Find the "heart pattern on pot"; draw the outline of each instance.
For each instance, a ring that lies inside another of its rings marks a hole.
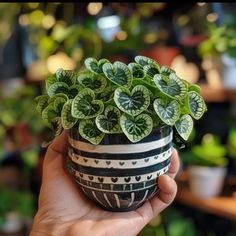
[[[69,100],[64,104],[62,109],[61,114],[62,127],[65,129],[71,129],[75,124],[78,120],[78,119],[73,117],[71,114],[72,106],[72,102],[73,100],[71,99]]]
[[[84,63],[87,69],[88,69],[93,72],[97,74],[102,74],[103,72],[102,68],[105,63],[109,63],[109,60],[105,59],[101,59],[98,61],[94,58],[87,58]]]
[[[82,90],[81,90],[79,94],[73,99],[72,106],[72,116],[76,118],[83,119],[87,119],[95,117],[103,112],[104,108],[104,106],[103,102],[99,100],[95,100],[95,95],[93,91],[91,89],[87,88]]]
[[[165,124],[170,125],[174,125],[177,120],[179,119],[180,113],[180,106],[178,102],[174,100],[169,102],[161,99],[155,99],[153,104],[155,112],[156,112],[159,117]]]
[[[102,66],[103,72],[108,79],[112,82],[120,86],[128,88],[131,86],[132,82],[132,74],[130,70],[127,65],[121,62],[118,61],[113,64],[109,63],[106,63]]]
[[[120,113],[119,109],[113,106],[110,105],[105,108],[104,114],[98,115],[95,120],[98,129],[105,133],[119,133],[121,132],[121,128],[119,124]]]
[[[175,124],[175,127],[180,136],[185,140],[187,140],[189,137],[192,131],[193,127],[193,120],[191,116],[187,114],[184,115],[183,114]]]
[[[124,133],[129,140],[134,143],[139,141],[150,134],[152,130],[153,126],[153,122],[151,117],[149,115],[145,114],[141,114],[135,117],[130,116],[126,114],[123,114],[120,118],[120,125]]]
[[[100,131],[97,127],[95,123],[95,121],[91,120],[81,120],[79,124],[79,133],[83,138],[96,145],[99,144],[104,137],[105,134]]]
[[[150,97],[148,89],[144,86],[142,85],[138,85],[133,88],[133,89],[131,93],[128,89],[124,88],[117,88],[115,91],[114,96],[114,100],[118,108],[124,112],[132,116],[135,116],[141,113],[148,108],[148,107],[150,103]]]

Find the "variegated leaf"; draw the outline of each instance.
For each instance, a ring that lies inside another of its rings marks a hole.
[[[168,76],[173,73],[174,73],[176,72],[167,66],[162,66],[160,69],[160,73],[163,75]]]
[[[54,101],[58,98],[62,98],[67,101],[69,99],[68,96],[62,93],[58,93],[56,94],[51,97],[49,97],[48,102],[49,104],[54,103]]]
[[[162,93],[163,93],[172,98],[180,100],[184,98],[186,96],[187,92],[187,86],[184,82],[179,79],[175,73],[171,73],[168,77],[164,75],[160,74],[156,74],[153,79],[156,85]]]
[[[86,68],[93,72],[93,73],[97,74],[101,74],[103,73],[103,69],[102,68],[105,63],[109,63],[109,60],[105,59],[101,59],[98,61],[94,58],[90,58],[92,57],[88,58],[87,58],[84,63],[85,63]]]
[[[159,117],[165,124],[170,125],[174,125],[177,120],[179,119],[180,113],[180,107],[179,103],[175,100],[170,101],[170,102],[160,99],[155,99],[154,104],[153,102],[154,109],[157,114]]]
[[[101,93],[96,94],[96,98],[99,100],[102,100],[104,103],[109,101],[109,100],[113,99],[114,95],[114,92],[117,87],[118,86],[113,85],[115,86],[110,86],[105,88]]]
[[[143,67],[144,72],[145,70],[146,75],[147,75],[152,78],[155,77],[153,76],[160,73],[160,69],[159,66],[158,66],[155,64],[150,64]]]
[[[55,110],[53,104],[49,104],[42,112],[42,118],[46,123],[50,124],[53,119],[57,117],[60,117],[60,113],[59,113],[56,111]]]
[[[135,116],[141,113],[148,108],[148,107],[150,103],[150,98],[149,91],[145,86],[141,85],[138,85],[133,88],[132,92],[125,88],[117,88],[115,91],[114,96],[114,100],[118,108],[126,113],[130,115]]]
[[[48,101],[49,97],[48,95],[42,95],[40,96],[39,96],[35,99],[37,103],[36,107],[37,113],[38,111],[40,115],[44,109],[48,105]]]
[[[193,121],[191,116],[187,114],[184,115],[183,114],[175,124],[175,127],[178,133],[185,141],[188,140],[189,137],[192,131],[193,127]]]
[[[63,82],[67,84],[68,86],[72,86],[75,82],[76,78],[75,73],[73,70],[65,70],[61,68],[57,69],[57,70],[55,74],[57,81],[58,82]]]
[[[121,128],[119,124],[120,112],[118,108],[110,105],[108,106],[107,106],[104,112],[104,115],[98,115],[95,120],[98,129],[105,133],[119,133],[121,132]]]
[[[201,118],[204,113],[207,109],[205,103],[203,99],[198,93],[194,91],[189,91],[191,92],[188,92],[187,100],[187,104],[191,115],[192,115],[193,118],[197,120]]]
[[[103,139],[105,134],[100,131],[97,127],[94,121],[90,120],[81,120],[79,126],[79,132],[82,137],[87,140],[91,143],[95,145],[99,144],[102,140]]]
[[[82,90],[81,90],[79,94],[73,99],[72,106],[72,116],[76,118],[83,119],[87,119],[95,117],[103,112],[104,108],[104,106],[103,102],[99,100],[95,100],[95,94],[91,89],[87,88]]]
[[[120,125],[122,129],[123,132],[130,141],[134,143],[139,141],[148,136],[151,132],[153,127],[153,123],[152,119],[149,115],[145,114],[141,114],[135,117],[130,116],[126,114],[123,114],[120,119]]]
[[[65,129],[70,129],[75,125],[78,120],[78,118],[76,118],[72,117],[71,111],[72,109],[72,103],[73,99],[71,99],[67,101],[63,106],[61,113],[61,119],[62,127]]]
[[[61,97],[57,97],[54,101],[53,106],[54,106],[54,110],[59,113],[62,111],[62,108],[65,103],[66,103],[67,99]]]
[[[147,65],[157,64],[158,63],[154,60],[148,57],[139,55],[134,58],[134,59],[136,63],[137,63],[142,67],[146,66]]]
[[[132,74],[127,65],[121,62],[118,61],[113,64],[109,63],[105,63],[102,68],[105,75],[110,81],[118,85],[123,87],[128,88],[131,86],[132,82]]]
[[[135,63],[131,62],[133,63],[129,63],[128,66],[130,70],[132,73],[134,79],[143,79],[146,75],[146,74],[143,69],[139,64]]]
[[[107,84],[107,80],[102,76],[93,74],[91,73],[85,73],[78,76],[78,81],[83,87],[92,89],[95,93],[101,93],[103,91]]]

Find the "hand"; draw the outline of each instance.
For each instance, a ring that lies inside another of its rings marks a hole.
[[[39,206],[37,214],[36,214],[30,236],[91,236],[134,236],[138,234],[148,222],[167,207],[173,200],[177,191],[177,185],[173,179],[179,168],[179,159],[177,151],[174,149],[168,174],[163,175],[158,178],[158,184],[160,189],[160,193],[135,211],[121,213],[105,211],[99,208],[93,203],[85,197],[78,187],[69,176],[64,169],[64,164],[67,154],[67,132],[63,132],[49,147],[46,154],[43,167],[43,176],[39,199]]]

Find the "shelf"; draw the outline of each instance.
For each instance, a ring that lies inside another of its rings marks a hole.
[[[186,175],[182,175],[182,177],[177,181],[178,185],[178,191],[175,200],[177,202],[198,209],[207,213],[210,213],[219,216],[223,217],[230,220],[236,221],[236,198],[232,193],[230,194],[225,195],[211,198],[204,199],[194,196],[190,191],[188,187],[187,180],[188,176]],[[228,179],[226,183],[228,185],[226,186],[231,185],[235,191],[236,181],[234,176],[234,178]]]
[[[221,88],[223,89],[217,88],[212,88],[210,87],[206,84],[201,84],[201,94],[206,102],[221,102],[232,101],[236,101],[236,90],[228,90]]]

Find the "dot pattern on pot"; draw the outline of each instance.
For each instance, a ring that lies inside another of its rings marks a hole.
[[[85,194],[93,201],[106,210],[117,211],[128,211],[136,209],[153,196],[158,191],[157,178],[167,172],[169,168],[172,152],[172,130],[170,126],[165,126],[160,129],[155,131],[147,138],[135,144],[127,142],[125,144],[121,133],[120,138],[117,134],[115,139],[110,138],[108,142],[105,138],[101,145],[92,145],[78,135],[78,131],[73,128],[69,136],[68,162],[68,169]]]

